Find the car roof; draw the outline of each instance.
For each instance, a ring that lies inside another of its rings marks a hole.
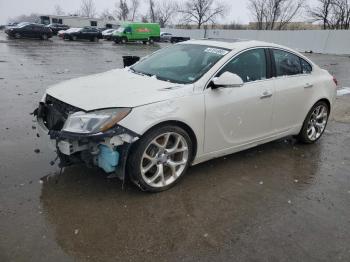
[[[207,45],[222,48],[238,51],[241,50],[254,47],[272,47],[290,50],[290,51],[294,51],[291,49],[277,44],[254,40],[238,39],[219,39],[207,38],[205,39],[195,40],[191,40],[179,43],[180,44],[190,44]]]

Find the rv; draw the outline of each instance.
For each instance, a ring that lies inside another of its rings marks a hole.
[[[45,25],[52,24],[62,24],[67,25],[70,27],[86,27],[107,28],[118,28],[119,26],[119,22],[115,20],[111,19],[91,18],[87,17],[75,16],[70,16],[48,15],[41,15],[40,18],[40,23]]]

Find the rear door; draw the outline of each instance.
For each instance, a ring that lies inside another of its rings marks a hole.
[[[81,39],[88,39],[89,35],[89,29],[85,28],[81,31],[80,37],[81,35]]]
[[[247,50],[234,58],[219,71],[218,76],[227,71],[239,75],[245,83],[240,87],[213,89],[209,88],[205,90],[206,119],[205,124],[205,151],[208,153],[232,148],[262,140],[267,137],[272,133],[271,120],[273,104],[274,84],[273,79],[271,78],[269,53],[267,49],[261,48]]]
[[[280,49],[270,49],[271,58],[275,66],[275,101],[272,120],[273,127],[276,133],[282,133],[301,125],[306,115],[305,115],[308,98],[312,95],[314,84],[311,74],[312,68],[308,62],[292,52]]]
[[[44,30],[43,27],[35,25],[33,27],[33,36],[36,38],[41,38],[42,35],[44,31],[42,30]]]

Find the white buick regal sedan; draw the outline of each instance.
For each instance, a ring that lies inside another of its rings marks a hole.
[[[297,136],[303,143],[314,143],[320,138],[325,130],[336,92],[336,79],[300,53],[279,45],[256,41],[230,40],[212,40],[208,39],[183,42],[160,50],[141,60],[132,66],[66,81],[50,87],[47,91],[35,112],[40,130],[44,133],[56,150],[62,167],[81,163],[102,168],[106,173],[110,173],[123,179],[127,177],[143,190],[155,192],[165,190],[177,183],[191,165],[236,152],[287,136]]]

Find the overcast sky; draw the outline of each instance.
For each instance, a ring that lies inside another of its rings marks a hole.
[[[53,13],[54,7],[56,5],[60,5],[62,9],[66,12],[73,12],[79,9],[81,0],[0,0],[0,24],[3,24],[7,22],[8,18],[17,16],[23,14],[38,13],[45,14],[49,14]],[[227,3],[230,8],[230,12],[225,17],[223,20],[228,23],[233,21],[241,23],[248,23],[250,20],[250,14],[247,8],[247,0],[220,0]],[[95,0],[96,9],[99,13],[107,8],[113,11],[115,2],[119,2],[119,0]],[[141,11],[146,11],[146,6],[144,5]],[[147,0],[140,0],[143,2],[147,2]],[[310,2],[314,2],[316,0],[309,0]]]

